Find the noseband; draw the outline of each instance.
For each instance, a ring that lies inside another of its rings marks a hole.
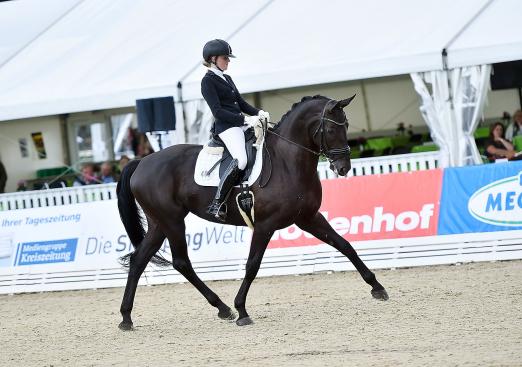
[[[332,163],[341,158],[345,156],[350,156],[351,150],[348,144],[345,147],[329,149],[326,138],[325,133],[325,121],[327,121],[336,124],[334,125],[342,126],[347,124],[348,120],[345,118],[342,122],[338,122],[332,119],[325,117],[326,112],[328,106],[333,102],[337,102],[334,100],[329,100],[325,105],[323,109],[320,117],[320,121],[319,125],[313,135],[313,139],[320,132],[320,140],[319,144],[320,148],[319,152],[315,151],[297,143],[286,138],[282,136],[274,131],[266,129],[266,131],[281,138],[286,141],[303,149],[317,156],[323,155],[327,157],[330,163]]]

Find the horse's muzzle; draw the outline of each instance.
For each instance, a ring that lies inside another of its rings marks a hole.
[[[346,176],[350,170],[351,168],[351,164],[350,160],[339,160],[332,162],[330,165],[330,169],[335,172],[339,175],[342,176]]]

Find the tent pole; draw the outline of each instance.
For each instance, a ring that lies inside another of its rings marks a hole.
[[[361,91],[363,102],[364,110],[366,117],[368,130],[369,132],[372,131],[372,126],[371,119],[369,111],[369,109],[367,101],[366,90],[364,82],[364,80],[361,80]]]
[[[177,85],[178,93],[178,102],[180,103],[182,111],[183,122],[184,142],[188,144],[188,127],[186,121],[186,114],[185,107],[183,99],[182,87],[182,83],[180,80]]]

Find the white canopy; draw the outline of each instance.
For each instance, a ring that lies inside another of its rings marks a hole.
[[[312,1],[282,0],[273,2],[230,40],[238,58],[229,65],[230,72],[242,93],[341,81],[402,74],[418,71],[441,70],[442,66],[441,50],[479,11],[486,4],[487,0],[452,0],[420,1],[416,0],[384,1],[331,0],[320,4]],[[204,71],[202,66],[184,81],[184,99],[200,98],[199,82]]]
[[[178,81],[196,65],[200,62],[202,45],[211,38],[227,38],[260,9],[268,0],[220,0],[219,7],[205,0],[180,1],[166,0],[89,0],[80,3],[27,46],[0,69],[0,121],[19,118],[129,106],[135,105],[135,99],[156,96],[175,95]],[[31,24],[47,6],[47,1],[19,0],[16,8],[17,14],[10,14],[25,26]],[[0,45],[6,44],[18,27],[0,34]],[[20,16],[29,14],[29,7],[35,8],[33,17],[21,18]],[[0,15],[4,12],[7,3],[0,3]]]
[[[37,38],[81,1],[81,0],[47,0],[43,7],[40,0],[27,0],[25,1],[11,1],[0,4],[0,67],[7,62],[25,47]]]
[[[200,78],[205,69],[197,66],[201,59],[201,48],[205,41],[214,38],[229,39],[238,58],[230,64],[230,72],[242,92],[249,92],[442,69],[441,49],[448,48],[450,65],[468,65],[522,59],[522,33],[517,30],[515,16],[521,13],[522,0],[406,0],[362,2],[358,0],[331,0],[324,2],[289,0],[221,0],[218,5],[202,0],[185,1],[167,0],[91,0],[82,2],[59,0],[42,1],[20,0],[0,3],[0,15],[10,8],[19,23],[0,27],[0,47],[4,59],[10,58],[0,69],[0,121],[4,120],[110,108],[132,106],[137,98],[176,95],[176,84],[182,79],[184,99],[200,99]],[[24,37],[15,31],[35,23],[41,14],[48,14]],[[54,15],[45,12],[50,3],[56,5]]]
[[[464,66],[471,66],[517,60],[522,60],[522,25],[520,19],[522,12],[522,1],[518,0],[497,0],[489,2],[488,6],[460,33],[450,45],[448,49],[448,67],[452,68]]]

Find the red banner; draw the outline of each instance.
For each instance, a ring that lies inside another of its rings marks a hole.
[[[439,204],[442,182],[442,169],[424,171],[353,177],[346,179],[322,180],[323,199],[320,211],[338,233],[348,240],[353,241],[416,237],[436,235],[439,212]],[[321,242],[296,226],[296,224],[275,233],[270,243],[269,248],[317,245]]]

